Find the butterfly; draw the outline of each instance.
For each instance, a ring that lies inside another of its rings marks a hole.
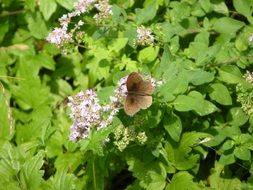
[[[151,106],[152,102],[152,94],[154,90],[154,88],[150,80],[148,81],[143,80],[143,79],[140,74],[136,72],[132,72],[128,77],[126,81],[127,93],[124,104],[124,110],[127,115],[132,116],[137,113],[140,109],[146,109]]]

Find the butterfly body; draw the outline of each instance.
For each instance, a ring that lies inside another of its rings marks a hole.
[[[132,116],[137,113],[140,109],[146,109],[151,106],[152,102],[152,95],[154,88],[152,85],[151,81],[147,81],[143,80],[140,74],[136,72],[132,72],[128,77],[126,82],[127,90],[127,94],[124,105],[124,109],[126,114],[130,116]]]

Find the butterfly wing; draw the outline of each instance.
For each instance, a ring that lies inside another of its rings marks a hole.
[[[143,80],[139,73],[135,72],[132,72],[128,77],[126,82],[127,90],[129,91],[133,91],[137,89],[139,84],[142,82],[143,82]]]
[[[144,81],[139,73],[135,72],[133,72],[128,76],[126,84],[128,92],[128,94],[125,100],[124,107],[124,109],[127,115],[133,116],[136,113],[141,109],[146,109],[151,106],[152,102],[152,94],[154,90],[154,88],[152,85],[151,81]]]
[[[142,109],[146,109],[151,106],[152,102],[152,96],[136,96],[136,101],[138,105],[138,107]]]
[[[139,83],[137,91],[138,94],[148,95],[151,96],[154,90],[154,88],[151,82],[152,81],[143,81]]]
[[[124,106],[124,110],[127,115],[132,116],[137,113],[140,109],[138,96],[134,95],[127,95],[126,99],[125,100]]]

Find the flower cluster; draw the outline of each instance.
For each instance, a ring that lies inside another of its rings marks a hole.
[[[253,114],[253,93],[252,89],[249,89],[245,87],[241,84],[238,84],[236,87],[237,97],[237,101],[241,103],[243,111],[247,114],[249,115]],[[253,73],[247,71],[244,77],[246,81],[252,84],[252,88],[253,86]]]
[[[129,127],[125,128],[125,127],[121,125],[119,126],[118,126],[114,133],[115,139],[114,143],[118,148],[121,152],[122,151],[128,146],[130,142],[132,142],[136,140],[141,144],[143,144],[147,141],[147,137],[145,133],[146,132],[142,132],[136,133],[134,127]]]
[[[244,77],[246,80],[248,82],[252,84],[253,84],[253,73],[248,71],[247,71],[245,75],[244,76]]]
[[[148,45],[153,45],[154,41],[154,36],[152,35],[152,31],[148,28],[147,28],[142,25],[143,26],[138,27],[137,30],[137,35],[136,39],[134,43],[135,45],[139,45],[143,46]]]
[[[73,18],[81,15],[82,14],[86,13],[95,7],[98,11],[98,12],[94,17],[95,21],[100,23],[105,19],[112,15],[111,7],[108,2],[108,0],[78,0],[78,1],[74,3],[74,10],[68,14],[64,14],[60,19],[59,17],[60,26],[62,27],[57,27],[53,29],[53,30],[47,37],[47,41],[51,43],[56,45],[58,48],[62,48],[65,44],[72,43],[82,38],[85,34],[84,32],[80,32],[80,27],[84,25],[84,21],[80,20],[76,23],[72,29],[69,29],[69,26]]]
[[[112,6],[110,5],[109,4],[108,0],[101,0],[100,3],[95,4],[96,9],[100,12],[94,15],[96,16],[92,17],[96,20],[97,23],[101,23],[109,17],[110,17],[111,14],[112,16]]]
[[[118,86],[115,91],[115,95],[110,97],[110,103],[106,105],[101,105],[97,96],[96,92],[93,90],[80,91],[77,95],[68,98],[69,101],[68,106],[70,107],[71,111],[70,117],[72,118],[73,122],[70,135],[70,140],[75,141],[86,138],[89,135],[91,128],[95,128],[98,130],[106,127],[110,124],[122,105],[123,100],[126,95],[126,84],[125,84],[127,77],[124,77],[119,81]]]

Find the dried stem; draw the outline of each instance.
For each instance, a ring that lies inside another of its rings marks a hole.
[[[6,117],[8,117],[9,125],[9,130],[11,136],[13,133],[13,126],[14,122],[11,109],[8,101],[6,92],[4,87],[2,83],[0,81],[0,86],[2,90],[3,94],[3,99],[7,108],[7,112],[8,116]]]

